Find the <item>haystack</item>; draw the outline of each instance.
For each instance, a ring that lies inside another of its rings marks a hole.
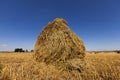
[[[72,70],[77,69],[75,70],[81,71],[82,65],[83,62],[84,64],[85,51],[85,47],[82,40],[73,32],[71,30],[68,26],[66,21],[64,19],[60,18],[56,18],[53,22],[51,22],[46,26],[38,37],[37,41],[34,48],[34,57],[37,61],[41,62],[45,62],[47,64],[52,64],[60,68],[61,69]]]
[[[1,74],[3,66],[0,61],[0,74]]]

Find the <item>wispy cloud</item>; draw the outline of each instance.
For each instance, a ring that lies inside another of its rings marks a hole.
[[[0,44],[1,47],[7,47],[9,45],[5,44]]]
[[[0,51],[10,51],[10,49],[8,45],[8,44],[3,43],[1,44],[0,45]]]

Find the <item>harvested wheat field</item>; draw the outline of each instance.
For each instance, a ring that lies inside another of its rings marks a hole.
[[[0,80],[120,80],[120,54],[113,52],[105,53],[107,52],[101,52],[103,53],[93,54],[95,53],[91,54],[87,53],[85,58],[87,65],[86,64],[87,68],[86,71],[81,75],[80,76],[76,75],[76,73],[75,72],[71,73],[71,74],[64,71],[61,71],[57,70],[55,66],[51,65],[47,65],[43,62],[38,64],[38,62],[32,60],[33,54],[34,53],[0,53]]]
[[[0,0],[0,80],[120,80],[120,0],[63,0]]]

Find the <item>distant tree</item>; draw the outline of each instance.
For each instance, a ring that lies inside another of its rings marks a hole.
[[[120,51],[115,51],[118,53],[120,53]]]
[[[17,48],[13,51],[16,52],[26,52],[21,48]]]
[[[32,53],[34,50],[31,50]]]
[[[26,52],[28,52],[27,48],[25,51]]]

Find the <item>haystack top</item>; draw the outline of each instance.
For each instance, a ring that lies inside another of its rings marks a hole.
[[[62,18],[57,18],[53,20],[50,24],[54,24],[63,25],[61,24],[67,25],[67,21]]]

